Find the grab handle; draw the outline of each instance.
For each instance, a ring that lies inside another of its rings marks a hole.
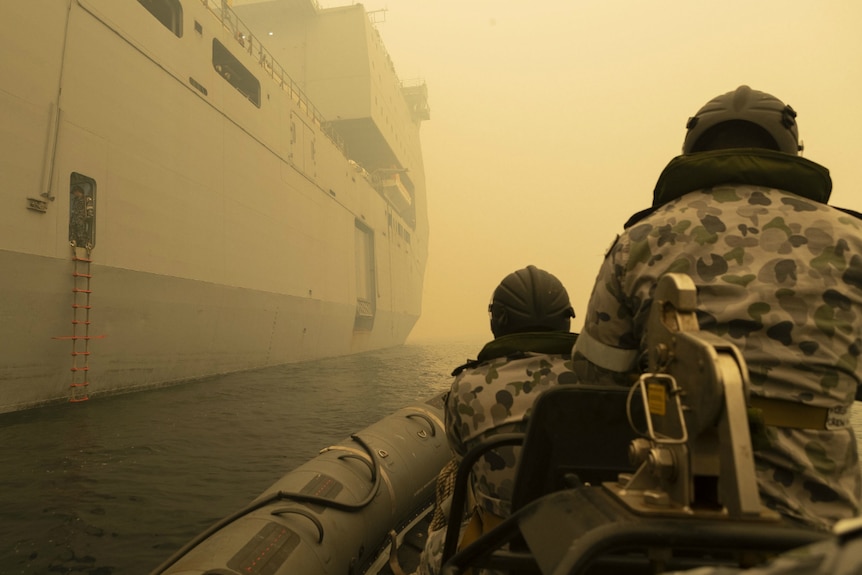
[[[431,418],[426,415],[422,413],[411,413],[406,415],[407,418],[412,418],[417,417],[424,420],[429,424],[430,430],[430,436],[433,437],[436,435],[436,427],[434,423]],[[427,437],[425,430],[421,430],[416,434],[423,438]]]

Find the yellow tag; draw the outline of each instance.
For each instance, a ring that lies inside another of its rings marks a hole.
[[[662,384],[651,383],[647,385],[648,406],[650,413],[655,415],[662,416],[666,415],[666,389]]]

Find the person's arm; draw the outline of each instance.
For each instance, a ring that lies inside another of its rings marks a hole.
[[[615,241],[604,260],[595,283],[589,303],[583,329],[579,335],[572,353],[573,368],[581,383],[630,385],[638,374],[637,365],[639,336],[634,333],[633,311],[629,307],[623,284],[624,259],[627,253],[627,239],[623,237]]]
[[[461,397],[461,384],[466,372],[463,371],[454,378],[446,398],[444,410],[444,416],[445,430],[449,445],[455,458],[460,461],[466,452],[465,440],[462,434],[464,422],[462,419],[462,409],[469,409],[469,406],[465,406]]]
[[[579,337],[578,342],[584,341],[587,345],[575,345],[572,356],[573,370],[577,375],[579,382],[589,384],[611,384],[628,386],[636,380],[638,373],[636,369],[637,350],[630,350],[608,346],[591,338],[584,338],[584,332]]]

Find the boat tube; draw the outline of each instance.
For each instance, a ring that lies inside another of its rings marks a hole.
[[[443,394],[421,403],[408,405],[338,444],[324,449],[313,459],[285,475],[245,508],[222,520],[187,544],[153,571],[151,575],[277,575],[282,574],[323,575],[373,572],[388,564],[391,545],[431,511],[434,501],[435,480],[439,471],[451,458],[443,424]]]

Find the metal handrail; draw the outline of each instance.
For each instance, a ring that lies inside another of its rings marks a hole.
[[[298,106],[323,132],[340,150],[344,151],[345,147],[338,137],[332,132],[326,119],[299,86],[276,60],[269,50],[265,47],[235,13],[226,0],[200,0],[201,4],[230,32],[235,42],[252,57],[256,57],[260,67]],[[320,9],[316,0],[312,0],[316,9]]]

